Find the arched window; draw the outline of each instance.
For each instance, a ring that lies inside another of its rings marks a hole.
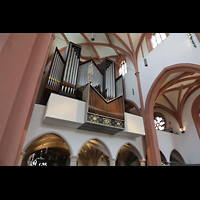
[[[127,72],[127,67],[126,62],[127,61],[123,60],[120,65],[119,70],[119,77],[120,75],[124,76]]]
[[[160,113],[156,112],[155,114],[154,112],[154,120],[155,128],[158,130],[165,130],[166,126],[166,121],[164,116]]]
[[[146,35],[146,39],[147,47],[149,52],[151,51],[156,47],[164,40],[166,39],[166,37],[170,34],[168,33],[149,33]]]

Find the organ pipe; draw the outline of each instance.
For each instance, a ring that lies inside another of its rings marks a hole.
[[[89,79],[93,87],[100,85],[100,89],[102,93],[103,93],[107,100],[111,100],[123,93],[121,84],[123,84],[122,77],[116,80],[115,63],[109,59],[104,59],[98,66],[92,59],[85,62],[79,66],[80,58],[81,47],[71,42],[70,42],[64,54],[64,60],[57,48],[56,48],[53,59],[51,64],[47,82],[46,83],[46,88],[51,89],[60,93],[67,96],[76,97],[76,89],[81,86],[88,84]]]
[[[65,52],[64,55],[66,55],[66,61],[65,68],[64,72],[62,76],[62,85],[60,93],[61,94],[68,96],[76,97],[75,96],[75,89],[78,71],[79,64],[80,58],[81,47],[71,42],[70,41],[69,46],[66,54]]]

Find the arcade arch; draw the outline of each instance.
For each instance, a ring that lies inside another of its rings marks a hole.
[[[180,165],[184,165],[185,163],[184,159],[183,158],[178,151],[174,149],[171,153],[170,156],[170,165],[173,166]]]
[[[154,123],[154,119],[153,115],[155,106],[165,110],[171,114],[177,121],[179,125],[181,130],[185,130],[182,121],[182,113],[183,107],[186,101],[191,94],[195,91],[200,88],[200,66],[196,64],[186,63],[180,63],[182,64],[177,64],[166,67],[161,72],[157,77],[153,83],[149,91],[146,99],[145,108],[145,112],[144,119],[146,136],[145,138],[146,142],[148,162],[148,165],[161,165],[161,158],[159,150],[158,141]],[[169,94],[176,91],[177,97],[175,102],[172,101]],[[162,96],[163,102],[165,101],[165,104],[161,104],[157,99]]]
[[[140,154],[136,148],[132,145],[129,143],[124,144],[120,149],[119,149],[116,161],[116,166],[140,166],[140,162],[142,158]]]
[[[199,137],[200,139],[200,95],[198,95],[194,101],[192,105],[192,109],[191,110],[194,123]]]
[[[103,142],[98,139],[91,139],[85,143],[84,144],[80,150],[78,156],[79,157],[78,161],[78,165],[85,166],[100,166],[98,165],[105,166],[109,166],[109,158],[112,158],[111,154],[108,148]]]
[[[71,151],[65,140],[61,137],[56,134],[52,133],[50,133],[38,137],[36,138],[31,142],[27,146],[24,151],[23,159],[21,165],[24,166],[64,166],[69,165],[70,161],[70,157]]]

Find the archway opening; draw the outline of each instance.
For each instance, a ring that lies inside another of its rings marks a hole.
[[[132,101],[128,99],[125,99],[124,102],[125,112],[140,116],[141,116],[141,111],[135,102]]]
[[[171,120],[167,120],[166,127],[170,132],[177,133],[187,133],[187,127],[185,127],[182,121],[182,113],[185,103],[190,96],[192,94],[198,89],[200,88],[200,70],[199,65],[186,63],[181,63],[183,64],[178,64],[167,67],[163,69],[161,73],[157,76],[150,89],[147,96],[145,106],[145,125],[147,153],[148,161],[148,165],[161,165],[161,158],[160,156],[157,135],[155,128],[154,119],[154,115],[155,109],[160,109],[155,112],[163,112],[161,111],[167,112],[175,119],[177,126],[171,127],[172,125]],[[176,131],[173,130],[176,129]]]
[[[170,155],[170,166],[172,166],[185,165],[185,161],[184,160],[178,151],[174,150],[173,150]]]
[[[192,105],[192,109],[191,110],[194,123],[199,137],[200,139],[200,95],[198,95],[194,101]]]
[[[84,144],[80,151],[78,155],[79,157],[78,162],[78,166],[109,166],[109,160],[110,154],[108,149],[105,144],[97,139],[92,139],[90,140]]]
[[[161,162],[162,166],[168,165],[168,164],[167,160],[164,155],[160,150]]]
[[[136,148],[132,145],[128,143],[128,144],[123,145],[120,149],[118,153],[117,159],[116,162],[116,166],[140,166],[140,157],[139,153]]]
[[[55,134],[46,134],[36,139],[26,148],[24,156],[22,162],[22,166],[69,166],[70,164],[70,160],[69,155],[70,157],[70,152],[68,147],[65,141],[59,136]]]

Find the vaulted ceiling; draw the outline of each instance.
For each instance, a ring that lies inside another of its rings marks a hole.
[[[120,54],[124,54],[129,57],[132,62],[135,57],[136,57],[140,42],[139,42],[144,36],[144,34],[140,33],[93,33],[94,41],[91,40],[92,36],[92,33],[56,33],[55,38],[61,41],[56,42],[58,47],[61,51],[66,49],[66,47],[69,42],[70,41],[79,45],[82,47],[81,54],[81,61],[84,61],[93,58],[97,64],[101,62],[105,57],[107,57],[115,61],[120,55]]]
[[[181,129],[182,128],[183,128],[182,116],[183,108],[187,100],[196,90],[200,88],[200,75],[199,73],[189,72],[181,71],[183,72],[179,72],[171,74],[165,81],[161,86],[157,96],[157,99],[155,104],[155,108],[160,108],[166,111],[172,115],[177,121]]]

